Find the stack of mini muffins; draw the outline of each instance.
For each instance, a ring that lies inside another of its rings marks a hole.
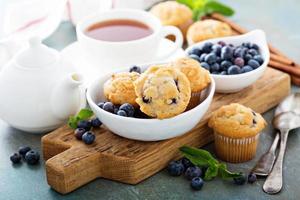
[[[153,6],[150,12],[157,17],[158,17],[163,25],[170,25],[178,27],[181,31],[183,35],[186,39],[189,45],[202,41],[213,38],[229,36],[233,34],[231,27],[227,24],[217,20],[209,19],[198,21],[194,23],[192,17],[193,17],[192,10],[188,7],[175,1],[166,1]]]
[[[129,103],[138,108],[144,113],[150,117],[161,119],[173,117],[183,112],[196,106],[200,103],[200,98],[201,92],[211,83],[209,72],[200,66],[198,62],[189,58],[181,58],[173,62],[161,65],[150,66],[144,73],[132,72],[125,72],[114,74],[112,76],[104,85],[104,94],[108,100],[117,105]]]

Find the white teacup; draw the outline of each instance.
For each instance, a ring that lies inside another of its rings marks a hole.
[[[179,29],[173,26],[162,26],[159,20],[151,14],[145,11],[130,9],[117,9],[109,11],[103,12],[88,17],[77,24],[76,28],[77,36],[79,43],[83,48],[85,50],[88,57],[94,64],[107,67],[113,69],[127,67],[131,65],[150,62],[156,60],[154,61],[162,60],[168,57],[181,47],[183,43],[183,37]],[[90,26],[100,22],[114,19],[126,19],[138,21],[148,26],[152,29],[153,33],[150,35],[140,39],[128,41],[116,42],[106,41],[95,39],[86,35],[86,31]],[[162,55],[157,55],[160,44],[164,38],[169,35],[174,35],[176,38],[174,48],[170,49]]]

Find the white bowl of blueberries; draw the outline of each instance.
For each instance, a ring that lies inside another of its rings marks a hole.
[[[186,54],[190,57],[198,61],[201,65],[203,67],[209,70],[216,84],[216,92],[223,93],[232,93],[237,92],[249,86],[262,76],[267,67],[270,57],[268,46],[265,34],[262,30],[255,30],[243,35],[219,38],[207,40],[193,45],[186,49]]]

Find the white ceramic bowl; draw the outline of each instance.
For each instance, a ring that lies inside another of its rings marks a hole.
[[[265,62],[258,68],[250,72],[234,75],[220,75],[212,74],[213,79],[215,80],[216,86],[216,92],[223,93],[230,93],[237,92],[249,86],[262,76],[267,67],[270,57],[268,46],[265,34],[262,30],[255,30],[250,32],[243,35],[227,37],[219,38],[212,39],[203,41],[195,44],[185,50],[187,56],[189,51],[196,47],[201,47],[207,42],[211,42],[215,44],[219,41],[223,41],[228,44],[230,43],[236,46],[241,44],[244,42],[248,42],[255,43],[259,46],[261,54]]]
[[[215,83],[213,80],[210,85],[210,86],[203,91],[203,97],[202,101],[199,105],[192,109],[176,116],[171,118],[165,119],[149,119],[131,118],[119,116],[105,111],[97,106],[97,103],[101,102],[106,100],[103,93],[103,86],[104,82],[110,78],[111,74],[108,74],[104,76],[97,79],[88,87],[87,92],[87,100],[91,108],[95,114],[109,130],[116,134],[126,138],[144,141],[154,141],[163,140],[175,137],[182,135],[190,130],[195,127],[202,118],[208,109],[212,101],[215,90]],[[143,66],[141,70],[145,70],[148,66]],[[127,70],[121,70],[118,72],[125,71]]]

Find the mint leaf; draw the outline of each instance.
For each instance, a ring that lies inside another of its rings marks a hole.
[[[184,153],[188,154],[194,157],[200,158],[206,160],[208,162],[210,160],[211,160],[215,163],[219,163],[218,162],[209,152],[205,150],[192,147],[184,146],[180,148],[180,151]]]
[[[196,0],[176,0],[177,2],[183,4],[187,6],[191,9],[193,10],[194,8],[194,1]]]
[[[196,21],[200,20],[201,18],[202,17],[206,15],[204,14],[206,14],[204,9],[202,8],[200,9],[199,7],[198,9],[194,9],[193,12],[193,20]]]
[[[217,164],[214,162],[210,160],[209,163],[210,164],[208,168],[205,173],[204,180],[208,181],[211,180],[218,175],[218,164]]]
[[[208,160],[200,158],[201,157],[195,157],[185,153],[182,153],[184,156],[185,157],[189,160],[195,165],[202,167],[207,167],[209,165]]]
[[[221,3],[217,1],[209,1],[205,4],[204,9],[206,13],[207,14],[215,12],[219,13],[226,16],[232,16],[234,14],[234,10],[226,5]]]
[[[73,128],[74,129],[78,128],[77,127],[77,122],[78,122],[75,116],[70,116],[68,122],[69,127]]]
[[[231,171],[227,170],[227,166],[223,163],[222,162],[219,166],[218,172],[219,176],[223,179],[236,178],[240,177],[243,174],[241,173],[237,173],[229,172]]]
[[[89,109],[81,109],[79,113],[78,112],[77,116],[80,120],[84,120],[88,119],[93,116],[93,112]]]

